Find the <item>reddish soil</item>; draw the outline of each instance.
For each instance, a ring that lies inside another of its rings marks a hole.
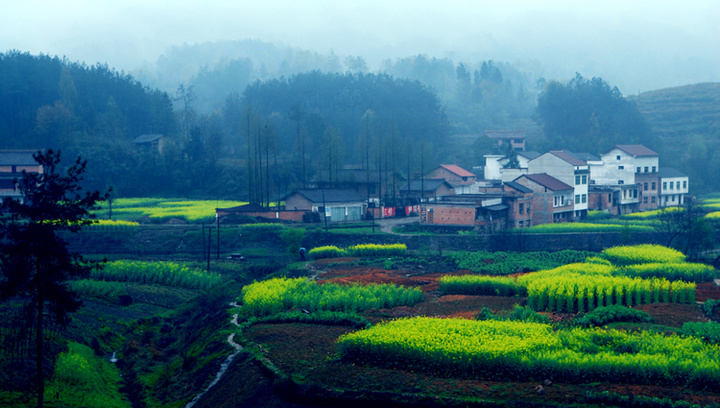
[[[548,405],[582,403],[588,391],[610,391],[625,395],[646,396],[687,401],[694,404],[706,405],[720,402],[720,394],[679,387],[622,385],[606,383],[578,384],[554,384],[543,386],[543,393],[538,393],[537,388],[544,379],[529,379],[524,382],[507,382],[487,381],[470,378],[444,378],[413,370],[381,368],[344,363],[337,360],[335,344],[338,337],[354,330],[354,328],[300,324],[258,324],[245,331],[245,338],[254,349],[294,381],[292,387],[282,386],[283,382],[275,380],[275,386],[271,388],[272,381],[261,375],[258,363],[247,360],[233,369],[229,379],[218,384],[218,393],[225,396],[226,404],[219,398],[215,398],[212,405],[199,404],[198,406],[228,407],[235,406],[267,406],[287,408],[322,406],[390,406],[395,397],[401,394],[405,400],[414,404],[431,407],[457,404],[460,399],[469,397],[500,402],[508,406],[538,404]],[[442,274],[402,270],[387,271],[379,267],[342,264],[351,260],[334,259],[313,262],[313,268],[320,273],[317,280],[324,282],[390,283],[418,287],[426,293],[426,300],[414,306],[368,311],[364,315],[373,322],[400,317],[419,316],[435,316],[473,319],[478,312],[487,306],[493,313],[510,309],[516,304],[523,304],[525,299],[514,297],[467,296],[442,296],[437,290],[437,280]],[[652,304],[636,307],[649,313],[655,320],[655,324],[677,328],[687,321],[707,321],[698,305]],[[720,287],[711,282],[698,285],[697,300],[720,299]],[[239,395],[242,391],[229,386],[236,381],[254,381],[256,391]],[[549,313],[553,321],[572,318],[572,316]],[[270,389],[276,391],[272,397],[262,394]],[[314,384],[308,388],[302,384]]]

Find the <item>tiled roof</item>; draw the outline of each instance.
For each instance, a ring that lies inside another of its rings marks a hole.
[[[506,185],[523,193],[531,193],[534,191],[520,184],[513,181],[510,182],[503,183]]]
[[[475,174],[472,173],[456,165],[446,164],[442,164],[439,166],[459,176],[464,177],[475,177]]]
[[[541,154],[541,153],[533,151],[519,151],[515,153],[519,156],[522,156],[530,160],[534,159],[542,155]]]
[[[526,177],[534,182],[554,191],[571,190],[573,189],[573,187],[545,173],[540,174],[528,174],[519,177]]]
[[[658,156],[658,154],[650,149],[642,145],[615,145],[613,148],[609,149],[606,153],[616,148],[621,150],[633,156]]]
[[[573,154],[569,152],[562,150],[552,150],[548,152],[556,156],[575,166],[584,166],[588,164],[585,161],[580,159]]]
[[[323,189],[299,189],[285,196],[285,199],[296,193],[302,195],[310,201],[314,203],[322,203],[323,201],[327,203],[338,202],[350,202],[367,201],[367,198],[356,191],[351,189],[325,189],[323,194]]]
[[[688,176],[680,171],[673,168],[667,167],[660,167],[660,169],[659,174],[660,178],[673,178],[688,177]]]
[[[0,165],[19,165],[23,166],[32,165],[37,165],[38,163],[34,160],[33,155],[38,150],[0,150]]]
[[[598,157],[590,153],[586,152],[577,153],[573,152],[567,152],[570,154],[581,160],[588,162],[589,161],[599,161],[602,160]]]

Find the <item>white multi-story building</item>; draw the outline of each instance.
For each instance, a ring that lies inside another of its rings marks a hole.
[[[667,167],[662,167],[659,174],[660,182],[659,207],[678,206],[684,205],[685,197],[689,191],[689,177],[680,171]]]
[[[484,155],[486,164],[484,168],[484,178],[487,180],[500,180],[503,182],[509,182],[524,174],[528,174],[528,165],[529,161],[540,156],[539,153],[531,151],[517,151],[518,167],[516,168],[505,168],[509,161],[506,155]]]
[[[642,145],[617,145],[601,155],[601,161],[590,166],[591,178],[595,185],[617,186],[619,190],[632,191],[632,198],[628,197],[625,203],[629,206],[621,210],[621,213],[657,209],[659,204],[659,154]]]
[[[573,187],[573,202],[574,218],[579,219],[586,218],[588,207],[588,186],[590,183],[590,173],[589,166],[587,162],[579,158],[574,154],[564,150],[552,150],[529,161],[528,166],[528,174],[540,174],[545,173]]]

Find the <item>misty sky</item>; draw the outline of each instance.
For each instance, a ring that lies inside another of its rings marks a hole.
[[[626,94],[700,82],[720,82],[720,0],[630,0],[614,1],[576,0],[532,1],[510,0],[322,0],[314,1],[292,0],[25,0],[4,2],[0,16],[0,52],[16,50],[62,56],[87,63],[106,62],[112,67],[129,72],[141,65],[153,64],[170,46],[220,40],[256,39],[326,53],[361,55],[376,69],[382,60],[421,54],[437,57],[451,57],[456,61],[496,60],[514,63],[542,73],[547,79],[570,80],[576,71],[587,77],[600,76]]]

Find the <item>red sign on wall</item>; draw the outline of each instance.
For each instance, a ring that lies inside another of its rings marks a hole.
[[[395,208],[393,207],[383,207],[383,218],[392,217],[396,216],[395,215]]]

